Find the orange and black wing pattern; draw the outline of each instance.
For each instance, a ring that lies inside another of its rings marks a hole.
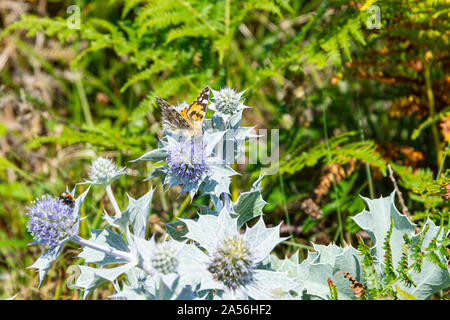
[[[160,107],[162,111],[162,115],[163,125],[168,125],[173,128],[182,129],[188,130],[196,133],[201,132],[201,126],[205,115],[209,97],[210,87],[205,87],[192,104],[180,111],[177,111],[176,108],[160,97],[156,97],[156,102]]]
[[[190,121],[191,124],[194,128],[194,123],[199,122],[200,124],[203,120],[205,115],[209,97],[210,88],[207,85],[202,91],[191,105],[179,112],[186,120]]]

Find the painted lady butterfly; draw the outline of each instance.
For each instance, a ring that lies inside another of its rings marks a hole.
[[[205,115],[209,97],[210,88],[206,86],[191,105],[179,111],[176,108],[160,97],[156,97],[156,101],[162,110],[162,115],[163,125],[173,128],[187,130],[191,135],[201,133],[203,120]]]

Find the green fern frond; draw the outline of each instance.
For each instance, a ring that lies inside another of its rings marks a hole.
[[[384,257],[384,272],[385,274],[384,283],[387,284],[391,283],[396,277],[394,270],[392,258],[392,251],[390,242],[391,236],[393,230],[394,222],[392,217],[391,216],[391,221],[390,228],[387,233],[384,240],[383,247],[381,247],[385,250]]]
[[[375,268],[374,261],[372,254],[371,254],[369,246],[366,245],[361,237],[359,237],[358,248],[359,252],[358,254],[362,256],[361,264],[363,272],[364,280],[366,284],[367,290],[365,290],[366,294],[367,294],[371,297],[377,297],[383,289],[382,285],[380,282],[379,276]]]
[[[396,270],[398,272],[399,278],[400,280],[404,282],[407,287],[411,287],[412,286],[416,287],[417,286],[415,282],[412,279],[408,272],[409,268],[408,255],[409,250],[409,246],[403,244],[402,247],[402,253],[400,261],[398,262],[398,266]]]
[[[179,77],[170,78],[156,85],[155,85],[154,89],[150,91],[144,100],[140,102],[136,109],[134,109],[130,116],[130,120],[135,120],[144,117],[147,112],[153,111],[155,104],[155,97],[158,96],[163,97],[166,99],[171,96],[178,92],[179,88],[184,87],[188,84],[190,84],[190,76],[181,76]]]
[[[384,174],[386,169],[386,163],[377,152],[374,142],[369,140],[354,142],[348,142],[349,138],[357,134],[357,132],[350,132],[331,138],[329,141],[330,151],[325,143],[316,146],[305,152],[303,151],[300,155],[296,155],[296,151],[289,155],[280,162],[280,170],[282,173],[286,172],[291,174],[299,171],[306,167],[311,167],[322,161],[328,160],[328,156],[330,156],[330,163],[346,164],[351,159],[356,159],[369,164],[380,169]],[[298,151],[302,149],[297,147]]]
[[[419,238],[416,242],[411,244],[411,257],[413,261],[411,265],[411,269],[417,273],[421,273],[423,263],[424,253],[421,249],[423,241],[424,238],[429,229],[430,224],[426,224],[426,225],[420,234]]]

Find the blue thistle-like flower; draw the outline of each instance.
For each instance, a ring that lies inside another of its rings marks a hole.
[[[209,167],[206,161],[205,147],[201,141],[195,141],[195,139],[188,139],[188,140],[175,143],[170,146],[168,150],[168,160],[170,171],[177,176],[182,183],[187,183],[194,182],[200,178],[203,174],[207,173]]]
[[[209,133],[205,131],[201,136],[185,137],[184,135],[175,133],[168,133],[164,140],[160,140],[160,147],[145,154],[134,161],[163,161],[167,164],[157,167],[148,178],[148,179],[158,176],[164,176],[164,185],[171,187],[179,185],[182,187],[180,194],[188,192],[192,199],[199,189],[203,189],[204,194],[221,194],[229,191],[230,176],[237,174],[234,170],[225,164],[224,160],[217,156],[215,150],[218,143],[222,140],[224,132]]]
[[[217,111],[223,114],[233,114],[241,110],[245,107],[242,102],[242,96],[245,91],[237,93],[235,89],[224,88],[218,91],[212,90],[214,101],[210,106],[210,109]]]
[[[41,199],[37,199],[28,210],[26,214],[29,216],[29,220],[27,224],[27,229],[31,234],[35,240],[35,243],[41,244],[47,247],[52,247],[57,245],[67,238],[73,235],[73,228],[77,221],[77,215],[73,215],[74,208],[66,204],[58,198],[53,198],[49,195],[44,195]]]

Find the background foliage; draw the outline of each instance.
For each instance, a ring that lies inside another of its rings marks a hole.
[[[429,216],[437,225],[448,226],[448,204],[444,194],[450,178],[448,147],[450,142],[449,75],[449,1],[364,1],[282,0],[218,1],[196,0],[157,1],[149,0],[71,1],[57,0],[17,1],[3,0],[0,5],[0,299],[17,294],[20,299],[77,299],[78,292],[66,286],[70,272],[64,259],[74,259],[78,252],[68,246],[50,271],[47,281],[37,290],[38,275],[28,268],[43,249],[26,245],[32,240],[26,230],[25,208],[31,200],[44,193],[58,194],[87,178],[87,165],[98,155],[113,157],[120,165],[129,166],[128,175],[116,187],[119,202],[125,207],[128,192],[136,198],[144,194],[157,180],[143,182],[152,168],[148,165],[132,164],[128,161],[157,146],[161,114],[154,102],[154,96],[161,96],[173,103],[193,100],[206,84],[216,89],[227,86],[245,91],[246,104],[253,108],[244,111],[243,126],[280,130],[280,171],[263,179],[263,197],[269,203],[263,208],[269,223],[276,225],[283,220],[282,233],[293,236],[287,243],[276,247],[280,257],[300,249],[300,258],[304,259],[311,244],[358,244],[356,234],[368,239],[351,218],[363,210],[364,204],[359,194],[372,198],[386,196],[397,187],[404,200],[397,206],[421,227]],[[187,195],[178,199],[175,191],[164,192],[159,183],[156,190],[149,220],[153,232],[163,234],[163,224],[184,215],[195,216],[195,208]],[[90,209],[102,207],[104,196],[100,188],[94,189],[83,208],[82,235],[100,226],[102,211]],[[238,165],[243,176],[233,176],[232,188],[234,201],[259,176],[261,165]],[[367,29],[367,8],[373,3],[381,8],[381,29]],[[81,29],[75,30],[67,28],[68,8],[73,3],[81,7]],[[91,298],[101,298],[111,294],[112,287],[105,286]],[[440,292],[436,299],[448,298],[448,292]]]

